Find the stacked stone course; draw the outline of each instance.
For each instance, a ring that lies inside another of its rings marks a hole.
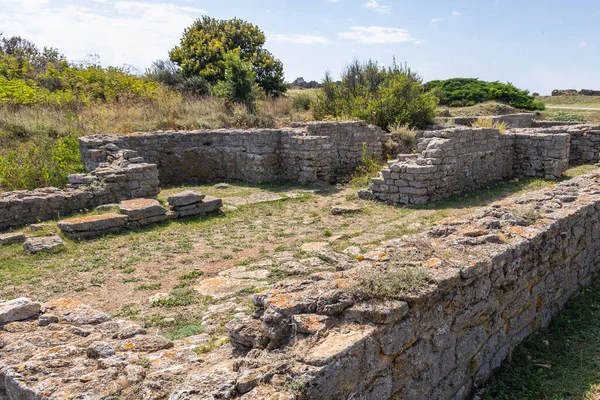
[[[175,184],[215,180],[240,180],[252,183],[265,183],[281,181],[297,181],[302,183],[319,182],[333,183],[347,179],[363,159],[363,143],[367,143],[367,153],[380,159],[382,155],[382,145],[385,135],[382,130],[361,121],[339,122],[295,123],[291,128],[277,129],[232,130],[138,133],[125,136],[96,135],[80,138],[80,148],[85,169],[92,170],[105,162],[116,150],[129,151],[149,163],[157,164],[162,184]]]
[[[555,132],[549,133],[528,129],[514,129],[502,134],[496,129],[455,127],[447,129],[435,129],[418,133],[418,153],[414,155],[402,155],[396,160],[390,161],[377,178],[373,179],[368,192],[364,191],[359,194],[364,198],[374,198],[395,203],[408,204],[421,204],[480,187],[491,181],[519,176],[538,176],[548,179],[558,179],[569,164],[569,152],[571,136],[564,132],[567,128],[555,128]]]

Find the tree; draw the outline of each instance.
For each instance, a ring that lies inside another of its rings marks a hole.
[[[224,79],[218,82],[213,88],[214,92],[217,96],[225,98],[228,102],[235,103],[240,103],[246,105],[249,109],[253,109],[254,105],[256,89],[256,78],[252,66],[249,62],[242,60],[238,51],[230,51],[224,55],[224,62],[225,68]]]
[[[213,85],[225,79],[226,67],[225,55],[235,51],[240,60],[251,64],[258,85],[269,95],[277,95],[283,93],[286,88],[284,84],[283,69],[281,62],[273,57],[271,53],[264,49],[265,35],[257,26],[237,18],[229,20],[218,20],[207,16],[203,16],[186,29],[179,45],[173,48],[169,54],[170,59],[179,66],[184,77],[200,76]]]

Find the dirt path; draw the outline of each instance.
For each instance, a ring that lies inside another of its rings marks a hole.
[[[569,106],[568,106],[546,106],[547,109],[557,109],[574,110],[593,111],[600,111],[600,108],[590,107]]]

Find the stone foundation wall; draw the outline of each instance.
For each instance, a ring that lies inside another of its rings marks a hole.
[[[298,360],[296,380],[305,382],[304,393],[308,399],[358,398],[366,400],[395,399],[467,399],[474,388],[481,386],[496,368],[504,362],[515,347],[533,332],[548,325],[565,303],[589,282],[600,266],[600,176],[597,172],[541,190],[499,202],[463,219],[451,219],[422,234],[387,241],[380,250],[364,256],[360,266],[337,273],[315,274],[310,280],[282,283],[269,292],[256,295],[254,300],[260,310],[257,317],[239,321],[229,325],[232,344],[239,348],[264,346],[268,349],[283,346],[278,353],[289,351]],[[353,296],[351,288],[359,282],[357,276],[370,277],[399,268],[420,268],[428,274],[433,284],[401,294],[395,299],[363,299]],[[397,260],[410,260],[409,266]],[[259,374],[259,369],[245,372]]]
[[[362,161],[363,143],[367,143],[367,152],[381,159],[384,132],[380,129],[362,122],[321,122],[317,123],[292,124],[292,128],[278,129],[232,130],[142,133],[122,136],[97,135],[80,138],[81,157],[87,170],[91,170],[102,163],[117,149],[134,151],[146,161],[157,165],[162,183],[173,184],[222,179],[240,180],[253,183],[264,183],[288,180],[305,183],[318,181],[335,182],[347,179]]]
[[[144,163],[132,163],[122,159],[120,163],[116,163],[97,168],[89,174],[79,174],[70,176],[71,185],[65,189],[50,188],[43,188],[30,191],[14,191],[0,194],[0,230],[65,216],[81,210],[93,208],[103,204],[116,203],[122,200],[143,197],[155,197],[159,192],[158,172],[155,165]]]
[[[419,153],[415,155],[401,156],[396,160],[390,161],[378,178],[373,179],[368,192],[361,192],[362,197],[373,197],[381,200],[404,204],[421,204],[480,187],[491,181],[517,176],[539,176],[556,180],[569,165],[569,135],[565,133],[541,134],[537,131],[516,130],[501,134],[497,129],[477,128],[451,128],[420,132],[417,136]]]

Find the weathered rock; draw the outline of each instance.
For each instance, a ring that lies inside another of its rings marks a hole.
[[[127,216],[114,213],[108,213],[106,214],[94,215],[83,217],[64,220],[60,221],[57,225],[65,234],[84,232],[100,232],[115,229],[120,229],[124,227],[127,221]]]
[[[180,218],[197,215],[206,214],[217,210],[223,206],[222,199],[214,198],[216,197],[206,196],[202,202],[193,204],[193,205],[181,207],[173,207],[173,211],[178,212]]]
[[[353,207],[350,206],[346,207],[332,207],[330,213],[333,215],[340,216],[338,215],[353,214],[360,213],[364,211],[364,208],[360,207]]]
[[[115,203],[113,203],[109,204],[100,205],[95,209],[98,211],[104,212],[105,211],[114,211],[118,209],[119,208],[119,204]]]
[[[65,244],[62,239],[58,236],[54,236],[42,237],[32,237],[27,239],[24,244],[24,249],[31,254],[35,254],[43,252],[51,252],[56,251],[63,248]]]
[[[113,347],[109,343],[105,342],[93,342],[87,349],[87,356],[94,359],[101,358],[106,358],[115,355],[115,351]]]
[[[214,278],[208,278],[201,281],[198,285],[194,286],[194,290],[198,292],[200,295],[209,296],[219,299],[231,296],[246,288],[260,284],[259,282],[251,279],[242,279],[223,277],[216,277]]]
[[[0,235],[0,245],[6,245],[17,244],[25,242],[26,238],[26,237],[23,233],[17,232],[13,232],[15,233],[8,233]]]
[[[37,302],[33,302],[26,298],[17,298],[17,299],[0,302],[0,325],[22,320],[30,318],[38,315],[41,308],[41,304]]]
[[[59,320],[58,316],[50,314],[44,314],[39,316],[38,321],[38,325],[41,326],[47,326],[53,323],[57,323],[60,321]]]
[[[166,220],[166,209],[162,207],[157,200],[141,198],[142,199],[123,200],[119,205],[119,209],[121,213],[127,216],[129,221],[141,221],[159,216],[165,216]]]
[[[195,191],[187,190],[168,197],[167,201],[171,207],[179,207],[186,206],[197,203],[202,202],[205,197],[205,195],[201,193]]]

